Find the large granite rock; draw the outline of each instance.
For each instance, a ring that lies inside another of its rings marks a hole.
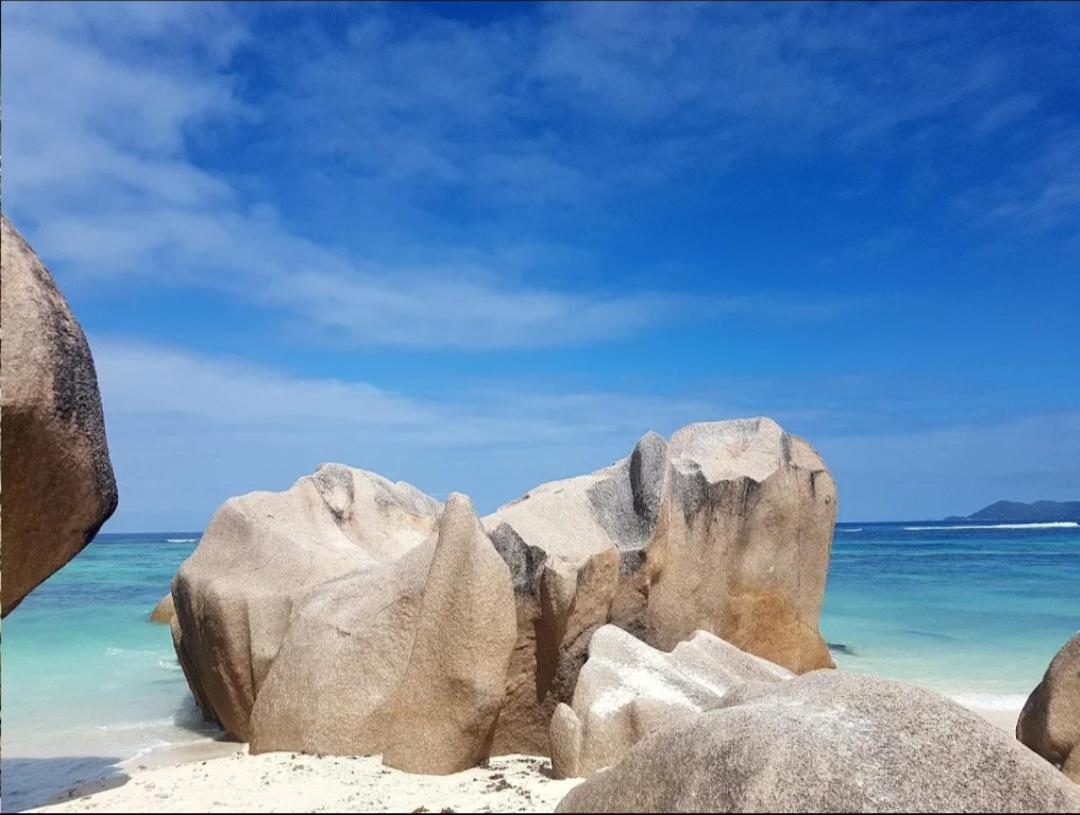
[[[700,631],[668,653],[660,652],[613,625],[599,627],[590,640],[588,660],[578,676],[572,707],[561,703],[556,709],[551,725],[552,765],[556,778],[585,777],[620,760],[637,741],[662,727],[686,721],[703,711],[717,707],[726,693],[747,682],[773,683],[792,678],[792,672],[742,651],[707,632]]]
[[[382,753],[387,764],[415,772],[446,773],[470,767],[487,754],[503,695],[507,666],[515,639],[514,604],[509,571],[483,531],[467,497],[453,494],[444,506],[409,485],[338,465],[325,465],[283,493],[254,493],[230,500],[216,513],[193,556],[183,564],[172,586],[177,616],[172,628],[178,655],[199,705],[237,739],[251,742],[252,751],[293,750],[355,754]]]
[[[1029,697],[1021,713],[1016,730],[1017,738],[1034,751],[1063,770],[1067,777],[1080,785],[1080,631],[1058,652],[1049,666],[1042,680]]]
[[[805,441],[785,432],[769,418],[693,424],[676,432],[669,443],[653,432],[643,437],[628,457],[594,473],[543,485],[485,518],[483,523],[513,572],[517,599],[518,641],[511,664],[506,707],[500,717],[494,751],[550,754],[549,725],[557,703],[571,703],[579,670],[586,659],[589,639],[598,627],[611,622],[656,648],[668,651],[700,629],[714,634],[739,648],[799,673],[834,665],[817,628],[828,565],[836,507],[835,484],[820,457]]]
[[[295,609],[287,633],[257,699],[251,718],[252,752],[292,749],[361,755],[381,753],[386,764],[411,772],[451,773],[473,766],[488,755],[496,719],[503,704],[506,673],[516,632],[509,572],[486,536],[467,497],[452,494],[438,519],[437,532],[387,568],[358,571],[322,586]]]
[[[3,333],[2,364],[2,450],[0,454],[0,480],[3,488],[1,613],[6,616],[26,595],[84,548],[117,507],[117,488],[108,452],[96,373],[86,337],[48,271],[7,219],[0,215],[0,271]]]
[[[769,685],[747,684],[730,692],[720,708],[664,729],[638,743],[620,763],[591,777],[564,797],[557,812],[741,812],[745,811],[910,812],[1080,812],[1080,791],[1044,761],[997,728],[944,697],[898,682],[822,670],[784,683]]]
[[[444,773],[490,753],[550,754],[550,723],[557,704],[571,702],[592,633],[610,622],[652,646],[668,651],[700,629],[798,672],[832,664],[817,627],[836,507],[833,482],[816,452],[766,418],[688,426],[667,442],[655,433],[644,436],[629,457],[593,474],[543,485],[470,527],[461,497],[444,506],[412,487],[340,465],[326,465],[285,493],[254,493],[225,503],[174,581],[174,642],[194,694],[205,712],[254,748],[337,752],[380,751],[399,767]],[[428,632],[419,609],[439,609],[440,637]],[[426,730],[439,734],[439,750],[417,742]],[[409,688],[415,702],[406,706],[395,688]],[[501,691],[492,695],[490,681],[499,670]],[[429,660],[452,667],[431,670]]]

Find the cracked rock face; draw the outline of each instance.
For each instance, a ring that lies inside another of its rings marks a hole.
[[[571,706],[559,704],[551,721],[552,767],[556,778],[587,777],[600,769],[617,763],[636,742],[663,727],[687,721],[697,714],[719,706],[726,693],[748,682],[774,683],[793,678],[792,672],[742,651],[711,634],[700,630],[669,653],[656,650],[616,626],[607,625],[594,632],[589,644],[589,658],[579,674]]]
[[[784,682],[764,685],[749,683],[730,691],[717,708],[662,729],[636,744],[618,764],[591,777],[564,797],[556,812],[1080,812],[1080,790],[1044,761],[995,726],[943,696],[899,682],[833,671],[819,671]]]
[[[0,263],[3,340],[2,357],[2,465],[3,509],[2,615],[7,615],[26,595],[84,548],[117,507],[117,489],[108,451],[96,372],[85,335],[47,269],[7,219],[0,216]]]
[[[1062,647],[1051,663],[1042,680],[1029,697],[1021,713],[1017,726],[1016,735],[1019,740],[1048,761],[1061,768],[1067,777],[1080,785],[1080,631]]]
[[[592,474],[543,485],[478,521],[464,496],[452,497],[445,506],[409,485],[338,465],[325,465],[284,493],[255,493],[225,502],[174,581],[174,640],[189,683],[203,710],[256,750],[286,749],[340,753],[381,752],[392,765],[421,772],[452,772],[489,755],[512,753],[551,754],[550,721],[558,703],[570,703],[594,631],[609,622],[654,647],[669,650],[701,629],[797,672],[832,664],[817,628],[836,506],[832,479],[814,450],[766,418],[688,426],[667,441],[653,432],[643,437],[628,457]]]
[[[700,629],[716,635],[739,648],[798,673],[834,665],[817,628],[837,510],[834,480],[813,448],[766,418],[692,424],[676,432],[669,442],[654,432],[643,436],[628,457],[594,473],[542,485],[484,519],[484,525],[513,568],[518,608],[518,641],[511,664],[507,698],[494,743],[495,752],[551,754],[549,723],[558,703],[571,703],[577,676],[587,656],[589,639],[598,627],[611,622],[655,648],[668,651]]]

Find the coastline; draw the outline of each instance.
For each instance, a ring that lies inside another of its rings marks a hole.
[[[1013,705],[1007,706],[996,704],[979,704],[977,695],[961,695],[950,696],[956,702],[970,711],[979,715],[987,721],[1014,736],[1018,720],[1026,697],[1023,697]]]
[[[34,594],[10,620],[5,661],[4,811],[145,811],[219,809],[271,810],[280,796],[273,789],[254,785],[261,775],[292,777],[301,771],[339,791],[344,786],[363,799],[365,808],[494,809],[545,811],[555,804],[540,793],[490,801],[489,776],[451,777],[433,788],[423,776],[385,775],[377,760],[354,761],[346,775],[333,759],[311,759],[307,770],[291,770],[288,763],[256,756],[226,761],[243,748],[203,721],[175,659],[168,630],[146,620],[181,561],[195,549],[193,534],[144,533],[136,535],[106,535]],[[1011,735],[1024,702],[1067,633],[1061,628],[1080,610],[1074,593],[1076,532],[1061,529],[976,533],[909,532],[896,522],[835,536],[821,625],[840,670],[901,680],[947,696]],[[316,790],[304,808],[362,807]],[[524,771],[512,784],[530,790],[548,786],[551,779]],[[423,789],[430,799],[388,799],[399,780],[406,790]],[[1006,588],[1040,585],[1038,595]],[[1044,557],[1035,563],[1026,555],[1035,546]],[[956,574],[964,574],[965,591],[957,591]]]
[[[403,812],[552,812],[563,796],[583,779],[556,780],[550,777],[550,761],[534,756],[501,756],[469,770],[445,776],[415,775],[383,766],[379,756],[363,757],[312,756],[285,752],[248,755],[246,745],[236,745],[231,755],[136,771],[108,780],[68,791],[55,802],[30,812],[261,812],[330,811]]]
[[[393,812],[474,812],[493,811],[550,812],[581,779],[553,780],[549,760],[530,756],[504,756],[492,759],[483,766],[446,776],[413,775],[383,766],[379,757],[312,756],[281,752],[249,756],[246,745],[211,741],[162,751],[119,767],[113,776],[69,789],[45,806],[26,811],[66,813],[84,812],[343,811]],[[984,697],[958,694],[950,698],[1010,734],[1014,732],[1023,701],[1006,706],[1020,697]],[[308,783],[292,784],[299,777]]]

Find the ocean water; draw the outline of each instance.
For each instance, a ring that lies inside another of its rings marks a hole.
[[[163,750],[220,739],[223,734],[201,721],[173,652],[168,628],[148,622],[148,614],[165,593],[178,566],[195,548],[198,532],[129,535],[104,534],[29,597],[2,625],[2,751],[0,785],[5,813],[44,803],[79,781],[122,775],[124,767],[150,761]],[[1016,709],[1040,678],[1051,657],[1080,626],[1080,526],[992,526],[925,523],[838,525],[820,626],[841,668],[914,682],[989,707]]]
[[[130,535],[102,534],[66,566],[33,592],[2,624],[0,703],[3,717],[0,792],[4,813],[42,804],[76,783],[117,774],[116,766],[144,761],[154,750],[205,741],[220,734],[205,724],[189,693],[173,650],[169,627],[148,622],[148,615],[166,592],[180,563],[194,551],[199,533],[162,533]]]

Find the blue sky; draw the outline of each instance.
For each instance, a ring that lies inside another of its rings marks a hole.
[[[200,529],[225,497],[257,488],[282,489],[323,460],[337,460],[411,481],[432,494],[466,491],[485,512],[542,481],[591,470],[624,455],[647,429],[669,433],[686,422],[766,413],[814,443],[838,478],[842,520],[929,518],[973,510],[996,499],[1080,498],[1080,10],[1074,5],[586,5],[46,4],[3,3],[3,207],[54,272],[93,343],[121,504],[107,530]]]

